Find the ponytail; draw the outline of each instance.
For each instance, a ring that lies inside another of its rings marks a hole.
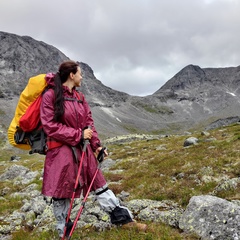
[[[71,73],[76,74],[77,71],[79,66],[80,65],[73,61],[67,61],[65,62],[64,62],[60,65],[59,70],[56,74],[54,78],[54,86],[55,84],[54,92],[55,96],[54,111],[54,120],[57,121],[63,116],[64,112],[64,101],[62,84],[66,82],[70,74]]]
[[[62,85],[61,81],[60,74],[58,71],[54,78],[54,86],[55,84],[54,91],[55,96],[54,109],[54,120],[57,121],[64,113],[64,103],[63,92]]]

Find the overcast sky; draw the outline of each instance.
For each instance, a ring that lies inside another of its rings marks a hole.
[[[191,63],[203,67],[235,67],[240,65],[240,0],[0,0],[0,30],[22,36],[27,35],[54,46],[60,50],[67,56],[74,60],[87,63],[93,70],[97,78],[105,85],[117,90],[131,94],[145,96],[153,93],[183,68]]]

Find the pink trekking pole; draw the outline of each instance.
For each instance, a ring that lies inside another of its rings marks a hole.
[[[78,219],[79,219],[84,207],[87,200],[88,196],[90,192],[95,179],[97,174],[99,170],[99,168],[98,168],[95,173],[89,187],[85,196],[81,204],[81,206],[75,219],[71,230],[69,235],[67,239],[70,240],[72,235],[77,223]]]
[[[87,200],[88,196],[90,192],[95,179],[100,168],[101,162],[103,161],[104,157],[104,152],[106,148],[104,148],[106,147],[102,148],[97,157],[97,159],[99,163],[98,167],[92,179],[86,194],[82,202],[79,210],[77,215],[75,219],[72,227],[68,237],[66,238],[69,240],[70,240],[73,233],[77,224],[78,220],[79,219],[82,212],[85,206],[85,204]]]
[[[89,140],[85,140],[84,142],[83,151],[82,149],[82,154],[79,167],[78,170],[77,177],[76,179],[74,188],[71,200],[69,209],[64,230],[64,234],[63,235],[62,240],[64,240],[64,239],[66,235],[67,229],[69,222],[72,208],[75,196],[76,191],[78,186],[79,178],[81,173],[83,161],[84,159],[87,145],[89,142]]]

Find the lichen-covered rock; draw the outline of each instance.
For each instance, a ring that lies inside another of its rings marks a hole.
[[[11,180],[16,179],[14,178],[25,176],[29,170],[29,169],[25,167],[20,165],[15,165],[15,164],[13,165],[5,171],[1,176],[0,174],[0,181]]]
[[[143,221],[161,222],[171,226],[174,227],[178,228],[179,224],[179,220],[183,212],[184,211],[180,209],[176,209],[161,211],[156,208],[147,207],[139,213],[138,218],[139,219]]]
[[[14,164],[10,167],[1,175],[0,176],[0,181],[13,180],[14,180],[14,185],[24,184],[28,184],[32,181],[38,176],[39,172],[37,171],[33,172],[31,171],[27,168],[23,166]]]
[[[143,200],[137,199],[135,200],[131,200],[130,202],[126,203],[127,206],[138,219],[144,221],[162,222],[169,225],[174,227],[178,227],[178,223],[182,213],[183,213],[183,209],[180,208],[177,203],[170,201],[157,201],[145,199]]]
[[[6,224],[7,225],[4,224],[2,225],[0,225],[0,234],[9,234],[10,233],[12,229],[11,226]]]
[[[240,184],[240,177],[238,178],[236,178],[228,179],[218,184],[218,186],[214,189],[214,193],[219,193],[217,192],[232,190],[237,188],[238,184]]]
[[[181,229],[187,232],[191,232],[199,235],[202,239],[209,240],[213,239],[224,240],[229,239],[236,240],[240,240],[240,207],[233,203],[223,199],[213,196],[207,195],[202,196],[195,196],[191,198],[188,206],[180,219],[179,225]]]

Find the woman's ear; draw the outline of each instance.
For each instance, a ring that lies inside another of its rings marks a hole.
[[[70,79],[73,79],[74,78],[74,74],[71,72],[69,76],[70,76]]]

